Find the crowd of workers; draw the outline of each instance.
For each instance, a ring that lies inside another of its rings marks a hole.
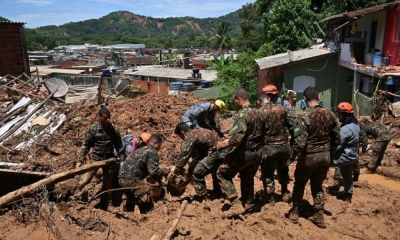
[[[229,210],[223,212],[223,217],[227,218],[254,211],[255,196],[254,191],[254,176],[261,166],[261,178],[266,196],[272,199],[275,192],[274,172],[277,171],[277,179],[281,187],[281,200],[285,202],[293,201],[288,216],[294,223],[298,222],[300,205],[306,184],[310,180],[315,212],[310,220],[320,228],[325,228],[324,217],[324,201],[322,184],[330,167],[336,167],[335,178],[343,178],[344,191],[343,200],[351,203],[353,192],[353,181],[358,181],[359,171],[359,142],[362,147],[362,152],[367,152],[368,136],[373,136],[371,160],[368,164],[368,170],[373,173],[379,165],[391,137],[389,131],[383,126],[366,118],[360,121],[354,116],[354,110],[350,103],[342,102],[333,110],[320,104],[318,90],[314,87],[305,88],[303,95],[306,108],[300,111],[294,111],[289,104],[277,104],[279,100],[277,87],[269,83],[257,96],[256,108],[251,106],[248,92],[243,88],[236,89],[232,96],[234,104],[239,110],[235,115],[230,137],[226,138],[216,123],[215,118],[216,112],[226,109],[226,104],[220,100],[210,103],[200,103],[193,106],[184,113],[181,122],[176,125],[175,132],[182,140],[180,152],[172,168],[160,168],[158,151],[162,143],[162,136],[155,134],[144,133],[137,137],[129,135],[122,138],[118,130],[110,121],[110,112],[105,108],[100,108],[98,122],[91,126],[86,134],[82,150],[80,162],[86,163],[86,157],[91,149],[90,161],[99,161],[115,157],[119,160],[114,163],[103,167],[103,192],[113,188],[122,188],[127,200],[124,206],[124,211],[133,211],[136,204],[141,213],[146,213],[154,207],[149,185],[145,182],[149,176],[159,182],[173,181],[178,176],[189,178],[193,184],[196,194],[192,200],[202,201],[212,198],[226,198],[231,204]],[[289,165],[297,160],[294,176],[294,185],[292,193],[288,188],[289,176]],[[106,210],[109,203],[109,193],[105,192],[95,207]],[[94,171],[84,175],[78,186],[81,191],[94,175]],[[241,202],[232,180],[238,173],[240,178]],[[213,191],[207,191],[205,178],[210,173],[212,177]],[[121,195],[113,192],[112,205],[121,205]]]

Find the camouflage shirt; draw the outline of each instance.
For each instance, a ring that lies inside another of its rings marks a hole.
[[[382,125],[377,122],[362,122],[364,123],[360,123],[361,127],[361,134],[360,141],[363,149],[366,149],[368,144],[368,135],[372,136],[376,141],[390,141],[391,137],[391,135],[388,129]]]
[[[216,145],[219,140],[218,134],[214,131],[208,129],[204,129],[194,129],[188,132],[185,138],[181,144],[180,153],[178,157],[175,162],[175,166],[178,168],[182,168],[186,165],[190,158],[195,156],[198,151],[207,152],[212,150],[216,148]]]
[[[291,158],[294,159],[298,154],[304,150],[308,153],[316,153],[326,151],[335,150],[340,143],[341,140],[340,135],[340,128],[335,114],[331,111],[318,105],[299,112],[298,116],[299,126],[296,126],[294,130],[294,143]]]
[[[118,177],[121,178],[131,178],[141,180],[145,178],[150,175],[152,177],[159,180],[163,176],[167,175],[170,171],[168,169],[159,167],[159,157],[158,152],[152,145],[148,145],[138,149],[122,164]]]
[[[119,155],[123,154],[123,146],[119,130],[112,124],[110,123],[107,127],[103,129],[99,123],[95,123],[87,130],[84,141],[81,153],[81,157],[85,157],[89,152],[92,148],[91,158],[94,160],[101,160],[109,158],[114,156],[113,151],[115,147]]]
[[[258,110],[250,107],[246,106],[237,112],[232,130],[232,135],[229,140],[229,147],[235,147],[239,150],[254,150],[262,147],[263,137],[263,122],[260,114]]]
[[[294,115],[292,111],[289,110],[281,105],[275,104],[270,102],[263,105],[259,110],[263,120],[264,126],[264,144],[283,144],[289,142],[288,134],[288,130],[290,130],[292,135],[295,126],[297,122]]]

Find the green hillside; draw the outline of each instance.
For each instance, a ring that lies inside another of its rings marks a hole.
[[[0,22],[3,21],[10,21],[10,20],[0,16]]]
[[[175,47],[183,47],[192,45],[197,41],[199,45],[205,44],[203,40],[212,35],[212,30],[217,22],[224,21],[230,23],[232,27],[232,37],[237,36],[240,32],[240,22],[241,20],[235,12],[216,18],[171,17],[167,18],[156,18],[138,15],[127,11],[117,11],[109,14],[99,19],[94,19],[77,22],[73,22],[58,26],[53,25],[41,27],[34,29],[26,29],[27,40],[29,49],[40,48],[40,45],[52,48],[57,45],[72,44],[95,43],[103,44],[126,43],[136,43],[140,42],[144,43],[150,47],[158,47],[164,43],[167,39],[171,39]]]

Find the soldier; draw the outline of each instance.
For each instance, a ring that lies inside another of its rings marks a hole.
[[[261,157],[261,150],[263,138],[263,131],[262,120],[258,110],[250,108],[249,95],[247,91],[243,88],[237,88],[233,94],[233,100],[235,105],[239,110],[235,118],[232,130],[232,136],[228,139],[218,142],[217,147],[218,150],[225,149],[229,147],[235,147],[226,157],[223,163],[218,169],[217,176],[225,198],[231,202],[231,208],[223,217],[231,217],[245,212],[249,212],[253,210],[254,202],[254,176],[258,168]],[[232,178],[238,173],[240,173],[240,177],[242,200],[244,205],[244,209],[240,202]]]
[[[175,132],[183,141],[181,144],[181,151],[178,157],[175,161],[175,166],[173,173],[177,175],[183,175],[184,170],[183,168],[188,162],[191,157],[193,160],[189,168],[189,175],[193,174],[193,183],[197,194],[196,198],[201,202],[206,196],[206,191],[205,176],[212,172],[214,194],[220,195],[221,190],[216,175],[216,171],[220,163],[219,151],[216,150],[216,145],[219,140],[218,134],[214,131],[207,129],[199,128],[201,129],[192,129],[186,124],[181,122],[175,127]],[[211,155],[207,157],[208,153]]]
[[[216,124],[215,119],[216,112],[226,109],[226,105],[222,100],[217,100],[212,103],[199,103],[189,108],[184,114],[181,121],[182,122],[186,123],[189,127],[198,129],[199,128],[205,128],[216,131],[220,137],[223,137],[223,134],[219,128]]]
[[[101,108],[99,111],[98,122],[91,126],[86,133],[81,153],[80,163],[84,163],[86,158],[91,148],[92,150],[89,162],[105,160],[114,157],[113,149],[116,148],[120,158],[123,162],[125,158],[123,147],[119,130],[110,122],[110,111],[106,108]],[[102,166],[103,178],[102,192],[112,188],[112,179],[116,166],[116,162],[103,167]],[[78,188],[80,190],[89,183],[97,171],[97,169],[83,175]],[[107,210],[109,199],[109,193],[102,193],[100,202],[94,206],[100,209]]]
[[[358,145],[360,134],[360,127],[358,126],[358,122],[354,115],[354,111],[352,105],[347,102],[339,103],[335,110],[338,116],[339,122],[341,122],[340,133],[341,138],[341,142],[333,156],[332,162],[331,166],[338,166],[343,177],[344,183],[344,193],[343,200],[347,202],[351,203],[353,192],[353,180],[352,176],[353,172],[353,166],[354,162],[358,159]]]
[[[161,146],[162,140],[159,135],[153,134],[149,140],[148,145],[138,149],[125,161],[121,167],[119,174],[119,183],[122,188],[133,188],[128,190],[124,190],[127,199],[123,209],[125,211],[133,211],[136,203],[138,206],[141,214],[144,214],[153,209],[154,205],[150,193],[150,189],[145,180],[146,176],[150,176],[159,182],[163,176],[167,176],[170,171],[168,168],[159,168],[159,157],[158,152]]]
[[[331,151],[334,151],[340,142],[340,130],[334,113],[320,105],[317,89],[313,87],[309,87],[305,89],[303,94],[307,107],[305,111],[300,111],[298,117],[299,125],[294,128],[294,143],[290,157],[287,163],[287,166],[297,158],[297,163],[294,175],[295,179],[292,198],[293,206],[289,212],[289,217],[293,223],[298,223],[299,213],[299,205],[303,198],[305,186],[310,179],[311,189],[314,202],[315,215],[309,219],[320,228],[325,228],[324,219],[324,203],[322,184],[326,177],[330,164],[330,157]]]
[[[361,137],[360,141],[362,146],[362,153],[366,152],[368,144],[368,136],[372,136],[374,139],[372,146],[372,154],[371,159],[368,163],[367,167],[369,172],[374,173],[379,165],[380,165],[382,160],[388,144],[392,137],[388,129],[383,126],[377,122],[372,122],[365,118],[360,122],[361,132]]]
[[[289,181],[289,170],[286,165],[286,161],[290,156],[290,150],[288,129],[293,133],[294,126],[297,125],[294,114],[288,109],[281,105],[275,104],[278,98],[278,90],[274,85],[270,84],[263,88],[261,92],[257,96],[257,102],[264,125],[264,145],[262,151],[261,170],[264,189],[269,195],[273,194],[275,190],[274,175],[275,169],[277,170],[278,180],[281,185],[281,190],[282,200],[286,202],[290,200],[290,193],[288,190],[287,185]]]

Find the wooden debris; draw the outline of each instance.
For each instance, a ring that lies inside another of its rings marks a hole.
[[[170,240],[176,229],[178,223],[181,218],[182,215],[187,205],[188,201],[186,200],[185,199],[182,203],[182,204],[177,216],[174,221],[171,227],[166,234],[163,239],[164,240]]]
[[[54,203],[50,202],[49,204],[43,204],[40,209],[40,214],[42,218],[46,223],[53,235],[57,237],[57,239],[68,240],[76,238],[76,237],[70,229],[71,229],[67,221],[64,217],[63,215],[58,209]]]
[[[42,186],[48,186],[74,177],[104,166],[115,161],[114,157],[109,159],[107,160],[100,161],[80,167],[75,169],[60,173],[52,175],[44,179],[30,185],[28,185],[16,190],[5,195],[0,198],[0,209],[11,203],[21,198],[30,194],[37,189]]]

